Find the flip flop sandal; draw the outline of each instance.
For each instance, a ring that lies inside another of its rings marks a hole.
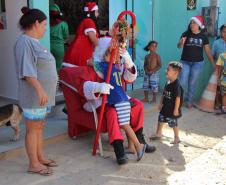
[[[42,164],[48,167],[57,167],[59,165],[56,163],[57,162],[51,159],[49,159],[50,162]]]
[[[37,171],[29,170],[28,169],[27,173],[32,174],[38,174],[44,176],[48,176],[53,175],[53,171],[51,169],[47,168],[45,169],[41,169]]]
[[[137,153],[137,161],[140,161],[142,158],[144,156],[147,145],[145,143],[143,149],[138,152]]]
[[[161,137],[157,136],[152,136],[148,139],[153,140],[161,140]]]

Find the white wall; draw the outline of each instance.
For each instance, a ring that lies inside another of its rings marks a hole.
[[[17,99],[17,91],[18,87],[17,83],[16,72],[14,61],[14,59],[13,48],[17,38],[20,33],[20,31],[18,27],[18,21],[22,14],[20,10],[23,6],[27,5],[27,0],[16,0],[6,0],[6,13],[7,29],[5,30],[1,30],[0,33],[0,86],[0,96],[7,97],[5,98]]]

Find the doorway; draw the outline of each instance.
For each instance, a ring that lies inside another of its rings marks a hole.
[[[55,0],[55,2],[60,8],[64,15],[67,22],[69,26],[69,30],[70,34],[74,35],[79,24],[82,18],[83,12],[83,8],[86,2],[91,0],[78,1],[72,0]],[[109,0],[98,0],[97,2],[98,4],[100,16],[98,18],[98,28],[101,30],[108,30],[109,28]]]

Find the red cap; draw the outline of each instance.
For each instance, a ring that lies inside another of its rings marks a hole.
[[[201,29],[203,29],[205,27],[204,24],[203,17],[201,16],[196,16],[194,17],[193,17],[189,20],[192,21],[192,20],[197,24],[198,24]]]
[[[98,6],[97,6],[96,2],[87,2],[84,8],[84,11],[87,12],[98,10]]]

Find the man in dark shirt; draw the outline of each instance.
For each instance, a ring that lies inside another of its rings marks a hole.
[[[179,130],[177,122],[177,119],[182,116],[181,109],[181,107],[183,99],[183,90],[178,79],[178,75],[179,75],[182,69],[182,64],[179,62],[173,61],[168,64],[168,65],[166,73],[166,78],[167,76],[168,81],[165,86],[162,97],[160,103],[159,109],[160,111],[158,119],[158,125],[156,133],[157,134],[149,139],[154,140],[159,139],[163,136],[162,135],[163,124],[166,123],[172,128],[173,128],[174,134],[174,141],[171,142],[171,144],[176,144],[180,142],[179,135]]]

